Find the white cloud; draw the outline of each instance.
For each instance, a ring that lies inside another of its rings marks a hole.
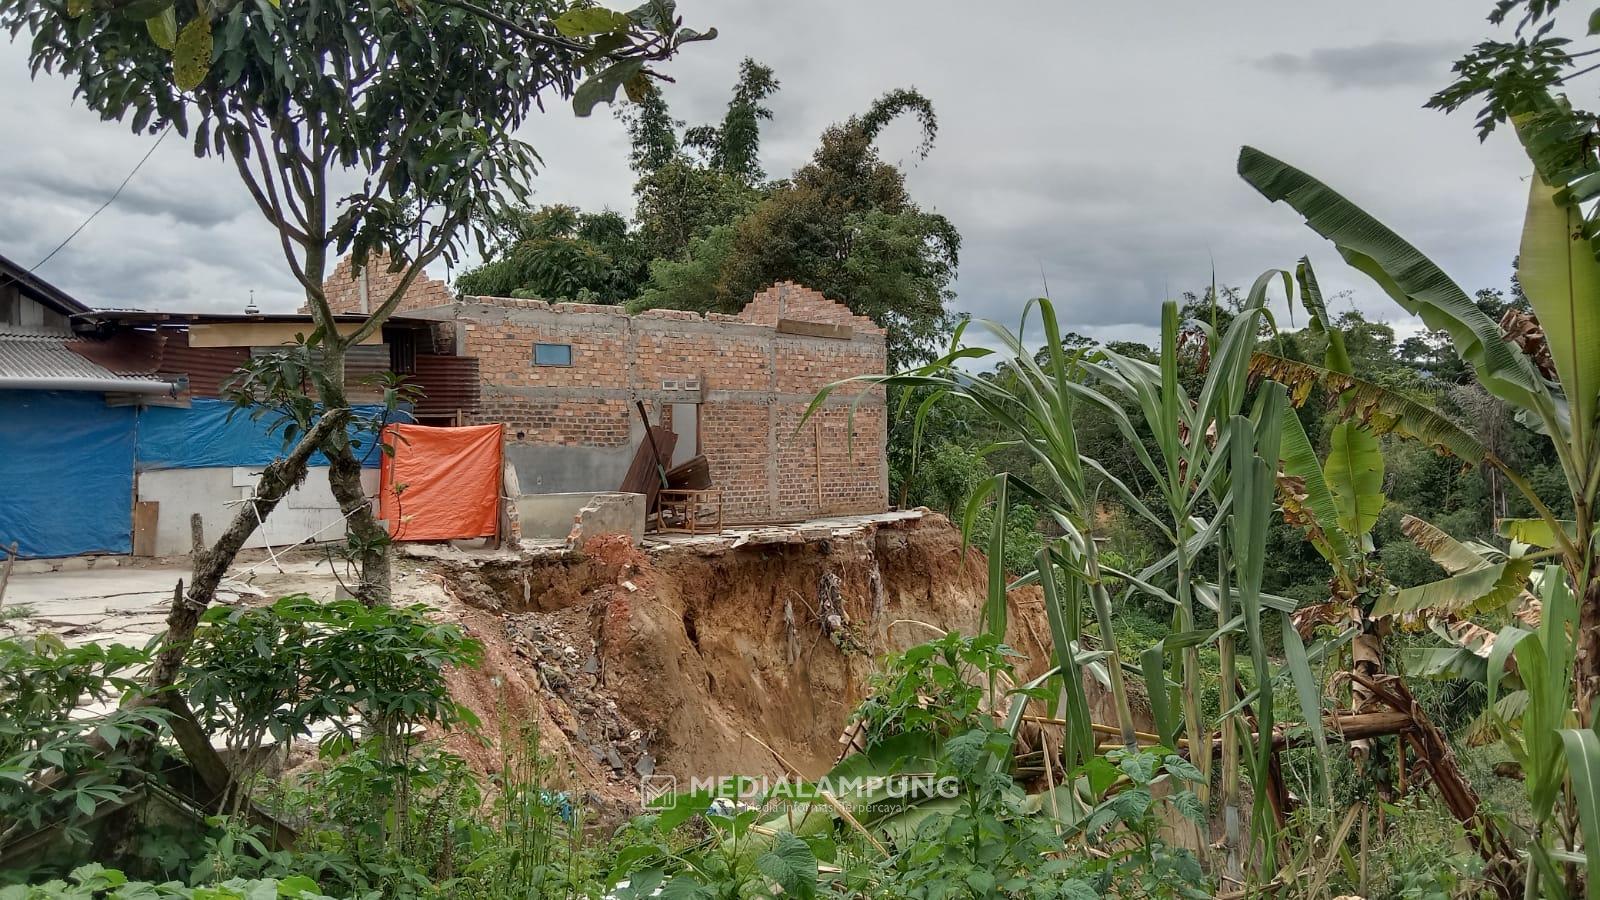
[[[914,161],[915,128],[896,125],[881,141],[886,159],[907,160],[911,188],[922,203],[949,216],[964,235],[958,309],[1014,323],[1023,301],[1042,292],[1041,266],[1069,328],[1099,337],[1147,337],[1162,299],[1218,279],[1246,286],[1259,271],[1311,254],[1327,291],[1352,290],[1362,310],[1398,319],[1400,312],[1284,207],[1269,205],[1233,174],[1238,145],[1250,142],[1312,172],[1355,199],[1431,255],[1468,290],[1506,284],[1524,201],[1521,154],[1508,137],[1477,143],[1467,114],[1448,117],[1420,106],[1446,79],[1450,57],[1486,35],[1487,1],[1294,5],[1254,2],[1083,5],[1036,2],[990,7],[910,0],[773,4],[733,0],[682,0],[681,10],[690,26],[716,25],[722,35],[662,67],[677,81],[665,88],[676,115],[693,123],[719,118],[740,59],[749,54],[772,66],[782,83],[763,145],[766,170],[781,175],[807,159],[823,127],[859,111],[886,89],[915,85],[935,101],[941,132],[931,158]],[[289,310],[299,303],[272,231],[260,219],[228,165],[195,157],[176,136],[159,149],[122,196],[40,273],[92,304],[174,309],[241,309],[251,288],[263,309]],[[94,210],[152,141],[71,104],[69,85],[48,77],[29,83],[24,44],[0,45],[0,117],[29,126],[10,130],[0,169],[0,251],[30,265]],[[537,200],[630,210],[632,178],[623,128],[602,110],[584,120],[553,103],[523,134],[545,158]]]

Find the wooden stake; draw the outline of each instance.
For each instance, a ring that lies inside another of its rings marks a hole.
[[[13,568],[14,563],[19,551],[19,542],[13,541],[7,550],[4,569],[0,574],[0,606],[3,606],[3,599]]]

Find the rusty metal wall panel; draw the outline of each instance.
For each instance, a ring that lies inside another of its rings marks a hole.
[[[416,373],[409,381],[424,392],[424,397],[418,401],[414,414],[420,417],[452,416],[459,411],[470,413],[478,411],[480,397],[479,360],[475,357],[466,357],[418,353],[416,357]]]
[[[164,340],[159,371],[165,375],[187,375],[189,379],[189,392],[191,396],[216,398],[221,396],[221,385],[250,359],[250,348],[197,348],[189,346],[187,330],[163,329]]]
[[[391,371],[390,349],[387,344],[353,346],[346,351],[345,366],[345,386],[348,399],[353,403],[366,403],[381,402],[384,388],[381,379],[376,377]]]

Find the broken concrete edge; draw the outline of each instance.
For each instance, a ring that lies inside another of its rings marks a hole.
[[[635,535],[635,545],[642,538],[645,521],[644,497],[640,494],[612,491],[586,491],[519,495],[514,499],[522,543],[557,541],[572,545],[577,534],[577,543],[582,543],[582,534],[593,536],[606,531],[618,531]]]
[[[97,555],[50,558],[18,559],[13,563],[13,575],[33,575],[60,572],[87,571],[93,569],[108,569],[131,565],[134,557],[117,555]]]
[[[612,493],[594,495],[594,501],[578,510],[566,539],[523,539],[518,546],[507,546],[500,549],[472,549],[444,544],[402,542],[394,545],[398,556],[415,560],[492,561],[524,561],[581,558],[583,544],[603,534],[629,533],[634,545],[655,556],[673,552],[691,552],[710,556],[745,548],[778,544],[799,544],[854,536],[868,530],[916,520],[935,513],[925,507],[881,513],[829,517],[791,524],[728,527],[720,534],[644,534],[642,520],[634,528],[625,498],[638,495]],[[137,560],[129,556],[100,555],[42,559],[17,559],[14,564],[14,575],[31,575],[133,566]],[[616,524],[623,518],[630,519],[626,527]]]
[[[646,514],[644,495],[635,493],[609,492],[594,495],[589,502],[578,510],[573,519],[573,525],[567,536],[567,545],[576,551],[581,551],[587,541],[604,534],[619,533],[628,535],[633,546],[638,547],[644,539]]]
[[[795,545],[858,537],[886,527],[890,528],[917,521],[933,513],[924,506],[912,509],[892,511],[883,513],[827,517],[791,524],[739,527],[726,529],[721,535],[654,535],[643,543],[643,550],[651,556],[657,557],[677,552],[690,552],[705,556],[716,556],[739,550],[776,545]]]
[[[722,534],[651,534],[635,540],[635,545],[654,558],[680,553],[704,556],[717,556],[736,551],[781,545],[796,545],[857,537],[880,529],[901,527],[931,516],[942,515],[924,507],[873,514],[856,514],[822,518],[790,524],[728,527]],[[397,546],[398,555],[420,561],[442,561],[475,566],[523,562],[576,560],[585,558],[581,548],[556,540],[532,541],[524,538],[520,547],[481,551],[471,551],[439,544],[408,544]],[[583,540],[590,541],[604,533],[612,532],[587,532]]]

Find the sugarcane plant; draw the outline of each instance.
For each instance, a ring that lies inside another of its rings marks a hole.
[[[1258,278],[1232,324],[1220,336],[1207,322],[1180,323],[1176,303],[1164,304],[1159,361],[1155,365],[1105,349],[1089,354],[1083,362],[1097,390],[1082,389],[1081,396],[1099,405],[1125,435],[1165,507],[1164,515],[1156,514],[1118,480],[1093,463],[1099,475],[1115,486],[1125,504],[1159,526],[1172,545],[1171,551],[1130,583],[1130,589],[1146,588],[1163,571],[1174,586],[1173,634],[1144,651],[1142,667],[1159,733],[1168,734],[1181,711],[1169,703],[1163,655],[1169,644],[1181,652],[1182,684],[1203,684],[1198,652],[1201,639],[1214,639],[1220,660],[1220,697],[1237,697],[1236,635],[1252,621],[1240,611],[1235,564],[1254,553],[1246,547],[1257,518],[1271,519],[1272,506],[1240,516],[1233,487],[1236,444],[1250,443],[1262,426],[1255,421],[1235,439],[1236,420],[1246,407],[1249,362],[1267,317],[1267,288],[1279,281],[1292,299],[1293,287],[1284,272],[1272,270]],[[1240,704],[1226,703],[1219,721],[1222,769],[1220,782],[1224,857],[1230,879],[1243,877],[1240,748],[1254,733],[1243,720]],[[1289,658],[1305,720],[1317,747],[1325,749],[1319,695],[1297,634]],[[1190,747],[1209,746],[1214,727],[1202,717],[1197,690],[1179,691],[1182,720]],[[1178,364],[1187,342],[1191,355],[1206,362],[1205,376],[1194,399],[1187,392]],[[1205,635],[1195,631],[1197,604],[1215,615],[1220,627]],[[1208,582],[1197,572],[1199,556],[1208,550],[1216,556],[1216,577]],[[1127,400],[1142,417],[1138,428],[1114,398]],[[1211,755],[1197,754],[1194,760],[1210,781]],[[1158,456],[1144,452],[1141,434],[1150,434]],[[1262,646],[1260,631],[1248,631],[1248,646]],[[1291,604],[1272,596],[1281,613]],[[1280,426],[1267,422],[1267,432]]]
[[[1005,634],[1008,591],[1037,582],[1042,587],[1053,646],[1058,707],[1066,724],[1063,757],[1067,772],[1094,756],[1095,746],[1084,688],[1085,673],[1102,684],[1112,697],[1119,740],[1130,751],[1138,742],[1128,688],[1130,678],[1143,678],[1160,743],[1187,747],[1190,760],[1209,771],[1217,727],[1204,719],[1199,700],[1204,684],[1194,649],[1215,643],[1226,661],[1220,720],[1224,753],[1224,795],[1237,805],[1242,777],[1251,779],[1251,845],[1246,846],[1235,822],[1233,869],[1257,858],[1272,872],[1283,791],[1274,789],[1272,685],[1280,675],[1293,681],[1308,730],[1323,744],[1320,688],[1310,670],[1310,655],[1288,622],[1296,604],[1261,590],[1267,528],[1274,511],[1273,482],[1280,454],[1282,387],[1260,391],[1254,408],[1246,408],[1249,360],[1267,317],[1265,297],[1274,282],[1293,290],[1289,273],[1277,271],[1258,279],[1242,312],[1222,335],[1198,327],[1181,333],[1175,304],[1164,307],[1161,359],[1157,366],[1104,351],[1071,353],[1063,348],[1055,307],[1043,298],[1027,305],[1018,331],[985,320],[959,326],[946,356],[913,370],[853,381],[920,389],[913,440],[934,402],[961,400],[1004,433],[997,447],[1023,449],[1030,471],[997,473],[976,491],[963,511],[963,527],[970,536],[985,504],[993,508],[994,533],[989,536],[989,593],[984,613],[985,630]],[[1080,404],[1091,404],[1109,413],[1131,455],[1155,479],[1164,509],[1159,513],[1097,460],[1080,453],[1073,418]],[[1172,550],[1141,572],[1122,571],[1101,556],[1096,528],[1103,493],[1113,495],[1166,538]],[[1036,554],[1033,567],[1008,584],[1001,563],[1005,504],[1021,499],[1047,517],[1060,533]],[[1119,642],[1113,620],[1116,605],[1129,602],[1137,592],[1173,605],[1171,631],[1134,664]],[[1209,365],[1198,395],[1189,398],[1179,375],[1180,342],[1201,335]],[[1276,626],[1291,644],[1287,666],[1273,666],[1264,634]],[[1231,665],[1234,651],[1250,654],[1255,684],[1247,691]],[[1036,356],[1026,348],[1026,328],[1036,314],[1046,348]],[[1196,576],[1197,561],[1212,551],[1219,559],[1215,581]],[[963,343],[965,329],[979,326],[999,351]],[[967,367],[998,354],[994,373],[976,374]],[[1183,677],[1169,680],[1167,656],[1178,656]],[[1202,628],[1197,613],[1201,607],[1216,615],[1216,626]],[[1142,417],[1137,424],[1116,400],[1129,399]],[[1069,791],[1063,805],[1070,811],[1079,800]],[[1145,434],[1154,437],[1155,455],[1145,446]],[[1113,597],[1113,581],[1126,586]]]

